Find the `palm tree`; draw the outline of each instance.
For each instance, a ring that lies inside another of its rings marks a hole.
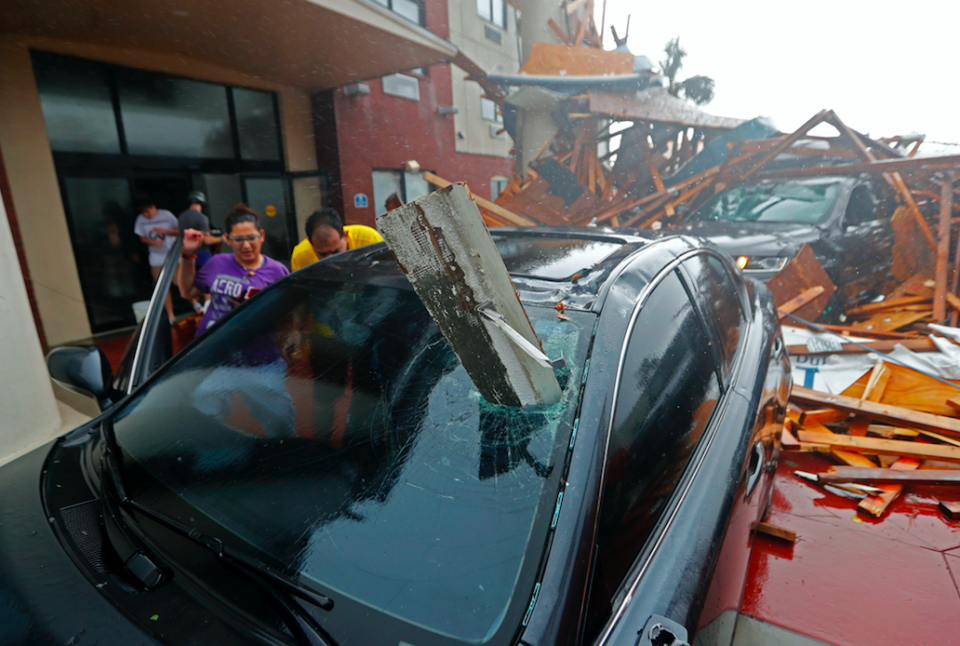
[[[682,96],[699,106],[708,104],[715,97],[715,82],[711,77],[700,75],[694,76],[678,83],[676,78],[683,64],[683,59],[687,54],[686,50],[680,47],[679,36],[666,43],[664,51],[666,55],[665,59],[660,62],[661,70],[669,82],[668,91],[675,96]]]

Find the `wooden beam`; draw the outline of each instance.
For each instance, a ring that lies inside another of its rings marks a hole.
[[[876,517],[881,517],[891,503],[899,496],[903,489],[903,485],[897,484],[884,484],[879,488],[884,489],[884,493],[874,496],[869,496],[865,498],[858,503],[858,509],[871,514]],[[900,456],[888,469],[895,471],[912,471],[918,469],[920,462],[916,459],[904,456]]]
[[[797,433],[801,442],[839,448],[844,450],[873,453],[874,454],[911,457],[917,459],[926,459],[960,463],[960,447],[940,445],[936,444],[862,437],[855,437],[843,435],[818,433],[802,430]]]
[[[741,181],[746,179],[780,154],[792,144],[809,131],[832,115],[832,111],[822,110],[795,131],[781,140],[782,141],[766,154],[755,164],[740,177]]]
[[[562,43],[569,46],[573,44],[570,38],[552,18],[550,18],[547,23],[550,28]]]
[[[933,302],[933,318],[937,321],[943,321],[947,315],[947,308],[946,299],[948,291],[948,259],[950,243],[950,224],[952,205],[954,175],[952,171],[946,171],[942,186],[938,234],[938,243],[936,247],[935,284]]]
[[[870,483],[883,484],[889,483],[896,484],[932,484],[937,485],[960,484],[960,469],[933,469],[904,471],[881,468],[866,468],[843,466],[833,466],[825,473],[818,474],[818,481],[826,483],[842,483],[846,482],[872,484]]]
[[[844,421],[848,419],[850,413],[831,408],[818,409],[805,411],[800,415],[799,422],[802,425],[813,423],[821,424]]]
[[[495,244],[464,184],[454,184],[376,217],[377,227],[422,302],[459,358],[461,363],[484,399],[494,404],[516,406],[557,403],[562,395],[552,364],[542,352],[540,344]]]
[[[902,345],[906,348],[913,351],[937,351],[937,347],[929,337],[925,337],[917,339],[887,340],[879,340],[864,344],[877,351],[883,353],[891,352],[896,345]],[[794,356],[803,356],[823,354],[865,354],[869,351],[860,346],[848,343],[841,345],[841,350],[835,352],[831,350],[812,352],[804,345],[790,345],[786,347],[788,353]]]
[[[930,414],[890,405],[860,400],[856,398],[824,393],[794,385],[791,394],[791,400],[799,403],[814,405],[818,407],[830,407],[884,422],[892,425],[931,431],[955,438],[960,438],[960,420],[943,416]]]
[[[813,301],[825,291],[824,286],[815,286],[806,290],[797,296],[784,303],[778,309],[778,315],[781,320],[787,317],[787,314],[792,313],[807,304]]]
[[[519,226],[535,226],[538,224],[533,221],[513,213],[492,202],[474,194],[464,185],[471,199],[484,209],[491,213],[501,217],[509,222]],[[452,185],[453,183],[429,172],[424,172],[423,178],[430,183],[441,188],[445,188]]]
[[[926,171],[952,169],[960,166],[960,155],[947,155],[949,156],[906,158],[825,166],[818,166],[757,172],[756,180],[767,179],[823,176],[842,175],[857,175],[862,173],[879,174],[894,172],[901,172],[908,173],[918,171]]]
[[[848,317],[894,309],[902,306],[926,303],[930,302],[929,296],[908,296],[899,298],[887,299],[883,301],[875,303],[871,303],[853,308],[848,308],[845,313]]]

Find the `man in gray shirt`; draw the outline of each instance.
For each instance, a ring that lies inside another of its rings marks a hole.
[[[204,193],[197,191],[192,191],[188,196],[190,203],[189,207],[178,216],[179,229],[181,236],[186,229],[193,229],[203,232],[204,236],[203,243],[196,255],[196,266],[198,270],[211,258],[210,245],[222,243],[222,237],[210,234],[211,228],[208,216],[203,213],[203,206],[206,201]]]

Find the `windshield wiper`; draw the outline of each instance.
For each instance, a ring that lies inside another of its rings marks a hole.
[[[336,646],[302,607],[289,597],[294,596],[318,608],[329,611],[334,607],[332,599],[309,588],[262,562],[226,548],[220,540],[199,531],[133,500],[128,496],[123,481],[119,450],[114,433],[112,418],[107,417],[100,426],[106,446],[101,462],[121,503],[138,511],[179,534],[212,551],[228,566],[255,583],[257,587],[266,592],[292,621],[291,627],[299,634],[300,641],[311,646]],[[149,589],[156,587],[165,581],[164,575],[137,540],[128,535],[118,509],[105,490],[102,497],[107,535],[127,569]]]
[[[225,547],[220,539],[206,534],[128,498],[127,505],[190,540],[212,551],[221,559],[222,563],[255,582],[263,590],[270,593],[274,600],[291,619],[300,633],[301,641],[312,646],[335,646],[333,642],[306,611],[290,597],[295,597],[325,611],[332,610],[334,604],[332,599],[308,587],[261,561]],[[280,590],[285,594],[277,594]]]

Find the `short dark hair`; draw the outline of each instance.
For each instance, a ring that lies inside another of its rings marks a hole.
[[[342,237],[343,233],[343,223],[342,219],[337,211],[329,206],[312,213],[308,218],[305,225],[305,231],[308,240],[312,240],[312,236],[320,226],[328,226],[332,228]]]
[[[228,235],[232,232],[233,227],[241,223],[250,222],[254,224],[259,231],[260,227],[260,216],[254,211],[244,204],[238,204],[228,213],[225,219],[225,231]]]
[[[136,213],[140,214],[145,210],[151,207],[155,206],[155,201],[149,194],[139,194],[134,197],[133,205]]]

